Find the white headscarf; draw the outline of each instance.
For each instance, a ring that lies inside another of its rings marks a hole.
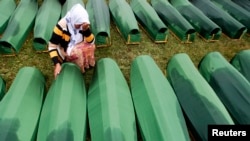
[[[83,41],[82,35],[78,32],[83,28],[81,27],[80,29],[76,29],[74,25],[77,24],[81,24],[86,23],[90,24],[89,17],[88,13],[87,12],[84,7],[80,4],[75,4],[67,13],[65,17],[68,27],[69,31],[71,34],[71,39],[67,50],[67,54],[70,55],[70,53],[73,47],[78,43],[82,41]]]

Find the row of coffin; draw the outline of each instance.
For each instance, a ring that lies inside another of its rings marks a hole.
[[[194,136],[195,140],[207,141],[207,125],[212,124],[234,125],[238,124],[242,125],[250,123],[250,115],[249,111],[250,105],[250,76],[249,72],[250,62],[249,56],[250,50],[244,50],[240,52],[229,62],[218,52],[210,52],[202,59],[197,69],[187,54],[183,53],[175,54],[169,61],[166,66],[166,76],[160,69],[149,55],[142,55],[135,58],[131,65],[129,83],[124,77],[119,67],[113,59],[109,58],[98,59],[90,84],[88,88],[86,87],[83,76],[80,70],[76,65],[69,63],[63,64],[62,71],[49,88],[47,93],[45,90],[45,80],[43,74],[37,69],[33,67],[25,67],[19,70],[7,93],[4,92],[5,80],[0,81],[1,86],[0,117],[0,140],[5,141],[16,141],[20,140],[31,141],[39,140],[40,141],[71,141],[69,140],[81,141],[91,138],[91,141],[115,141],[120,140],[135,141],[140,139],[154,141],[152,140],[163,141],[171,140],[186,141],[191,140],[189,130]]]

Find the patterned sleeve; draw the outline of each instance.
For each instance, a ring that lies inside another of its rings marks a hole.
[[[59,25],[61,24],[58,24],[54,27],[52,35],[50,40],[48,49],[50,57],[52,60],[54,64],[54,65],[58,63],[62,63],[63,61],[63,60],[59,54],[58,49],[57,47],[59,46],[64,48],[66,50],[68,43],[70,39],[70,36],[67,30],[63,30],[63,28]]]
[[[61,19],[54,28],[53,31],[50,41],[53,44],[60,45],[62,47],[66,50],[67,47],[69,42],[70,42],[70,37],[71,35],[67,28],[67,24],[65,19]]]
[[[81,29],[80,33],[84,36],[84,40],[89,43],[94,44],[95,40],[95,36],[94,35],[91,31],[89,27],[87,30],[83,31]]]

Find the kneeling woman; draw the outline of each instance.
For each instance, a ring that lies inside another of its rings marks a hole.
[[[53,31],[52,36],[49,42],[48,48],[50,56],[54,64],[54,74],[55,78],[60,73],[61,69],[61,64],[64,62],[69,61],[74,63],[78,65],[81,69],[83,73],[85,72],[85,68],[88,68],[95,65],[94,50],[95,52],[95,43],[94,45],[95,38],[93,34],[90,29],[90,25],[88,13],[87,12],[82,5],[78,4],[76,4],[67,12],[66,16],[59,20]]]

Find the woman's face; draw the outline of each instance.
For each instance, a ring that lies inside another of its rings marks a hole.
[[[74,25],[76,29],[81,29],[79,28],[83,25],[81,24],[76,24]]]
[[[89,24],[88,23],[85,23],[81,24],[76,24],[74,25],[76,29],[80,29],[82,27],[83,32],[84,31],[88,29],[89,28]]]

